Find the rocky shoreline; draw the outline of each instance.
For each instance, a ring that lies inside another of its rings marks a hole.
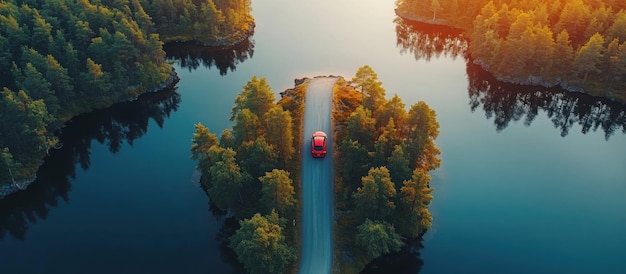
[[[11,182],[8,184],[4,184],[0,183],[0,199],[4,199],[4,197],[22,190],[24,190],[32,183],[37,179],[37,175],[33,175],[32,177],[27,179],[16,181]],[[143,94],[148,93],[152,93],[157,92],[168,89],[173,88],[178,82],[180,80],[176,72],[173,67],[170,72],[169,76],[166,80],[159,84],[153,87],[146,90]],[[138,96],[129,100],[127,101],[134,101],[138,99]],[[131,89],[134,87],[128,87]]]

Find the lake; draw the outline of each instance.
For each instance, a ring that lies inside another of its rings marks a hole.
[[[626,107],[612,102],[549,89],[522,87],[497,82],[468,61],[463,53],[468,44],[458,31],[396,19],[393,1],[358,0],[312,2],[277,0],[252,3],[257,26],[251,40],[231,50],[216,51],[185,45],[168,45],[166,49],[181,79],[175,90],[142,96],[137,102],[125,103],[73,119],[63,131],[63,148],[52,152],[40,170],[38,179],[27,190],[0,200],[0,273],[230,273],[242,270],[222,242],[229,229],[224,216],[210,207],[208,198],[197,182],[194,163],[189,156],[194,124],[200,122],[217,134],[232,125],[228,118],[235,98],[251,76],[266,77],[276,94],[294,86],[294,78],[335,75],[351,78],[359,67],[367,64],[375,70],[390,98],[396,92],[408,106],[422,100],[436,111],[441,133],[435,144],[441,149],[442,166],[432,173],[435,198],[430,208],[435,221],[418,248],[391,256],[369,267],[367,272],[424,273],[626,273],[626,198]]]

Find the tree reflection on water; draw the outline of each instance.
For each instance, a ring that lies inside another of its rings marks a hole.
[[[493,118],[497,131],[503,130],[513,121],[523,120],[526,126],[530,126],[540,110],[546,113],[555,128],[559,130],[562,137],[566,137],[574,124],[580,125],[583,134],[600,129],[604,131],[604,135],[607,140],[617,131],[626,132],[626,106],[609,100],[605,98],[595,97],[581,93],[568,92],[561,89],[532,86],[523,86],[504,83],[496,80],[493,76],[470,61],[467,65],[467,73],[469,80],[468,92],[470,100],[470,105],[472,112],[481,107],[485,112],[485,116],[489,119]]]
[[[411,52],[417,61],[422,60],[429,61],[433,58],[446,57],[456,58],[461,57],[466,60],[467,65],[469,105],[472,111],[482,108],[487,119],[493,118],[497,131],[502,131],[513,121],[523,120],[526,126],[530,126],[540,110],[544,112],[563,137],[567,136],[573,125],[577,124],[581,126],[581,132],[585,134],[590,131],[603,130],[607,140],[616,132],[621,131],[626,134],[626,106],[606,99],[585,94],[568,92],[558,88],[549,88],[534,86],[524,86],[504,83],[497,80],[489,73],[473,63],[472,59],[468,57],[466,52],[469,45],[461,30],[448,27],[412,21],[398,17],[394,20],[396,24],[397,44],[401,49],[401,53]]]
[[[250,36],[241,43],[231,47],[222,47],[218,48],[214,47],[201,46],[191,42],[179,43],[169,43],[163,46],[168,59],[178,60],[179,65],[183,68],[187,68],[191,71],[196,69],[202,65],[207,68],[217,67],[222,76],[226,75],[229,69],[235,71],[237,65],[252,57],[254,52],[254,41]]]
[[[90,151],[92,141],[96,140],[101,143],[106,143],[111,153],[117,153],[125,142],[132,146],[134,141],[147,133],[149,120],[155,121],[158,126],[162,127],[167,117],[177,110],[181,99],[179,94],[173,89],[141,95],[136,101],[116,104],[109,108],[81,115],[69,121],[59,137],[63,145],[60,149],[51,151],[38,171],[36,180],[25,190],[8,196],[0,201],[0,239],[4,238],[7,233],[18,239],[24,239],[30,224],[46,219],[51,209],[57,206],[60,197],[65,203],[69,202],[69,192],[72,186],[70,180],[76,177],[76,164],[80,165],[82,169],[87,170],[91,164]]]
[[[464,36],[462,31],[447,26],[435,25],[419,22],[407,20],[397,16],[394,20],[396,24],[396,45],[401,48],[399,53],[404,54],[408,52],[414,55],[417,61],[422,60],[429,61],[433,58],[450,57],[453,59],[460,57],[464,58],[464,55],[468,47],[468,41]]]

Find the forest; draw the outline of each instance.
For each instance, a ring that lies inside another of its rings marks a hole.
[[[0,99],[0,184],[27,182],[33,181],[38,168],[50,149],[62,146],[58,141],[58,134],[65,123],[79,114],[107,107],[118,102],[133,100],[143,93],[162,89],[175,84],[177,78],[166,58],[160,31],[166,32],[163,37],[173,37],[163,26],[173,23],[166,18],[175,17],[180,20],[202,14],[191,12],[193,4],[198,9],[208,9],[194,1],[180,1],[186,9],[170,10],[165,16],[161,10],[169,9],[167,1],[91,1],[77,0],[27,1],[11,0],[0,2],[0,85],[2,89]],[[248,34],[251,30],[239,31],[243,23],[252,28],[249,1],[228,2],[223,0],[216,4],[211,1],[203,1],[212,7],[217,8],[216,17],[220,23],[216,25],[203,25],[205,29],[193,28],[197,32],[207,32],[217,29],[210,41],[198,41],[207,44],[213,42],[226,45]],[[199,37],[186,34],[170,40],[182,41]],[[233,17],[232,13],[241,15]]]
[[[450,0],[432,0],[428,1],[406,0],[398,0],[397,5],[397,13],[406,18],[447,25],[465,30],[470,39],[469,54],[475,62],[491,73],[499,80],[511,83],[529,85],[556,86],[575,91],[584,91],[596,96],[604,96],[626,103],[626,20],[626,2],[614,0],[563,0],[547,2],[536,0],[515,1],[507,0],[486,1]]]
[[[202,1],[194,0],[161,0],[153,1],[141,0],[144,7],[153,20],[155,28],[164,42],[179,41],[193,41],[203,45],[220,46],[229,46],[243,41],[254,30],[254,19],[250,13],[251,9],[250,0],[206,0]]]
[[[337,252],[352,259],[336,261],[340,273],[357,273],[370,261],[387,253],[399,251],[407,242],[418,239],[430,228],[432,217],[427,208],[433,198],[429,172],[439,167],[440,163],[438,156],[440,152],[434,142],[439,132],[439,127],[434,110],[430,109],[426,103],[421,101],[409,107],[407,112],[405,105],[397,95],[387,100],[386,92],[373,69],[366,65],[359,68],[351,82],[341,81],[335,85],[333,93],[333,123],[337,152],[334,156],[338,164],[335,168],[335,193],[337,222],[335,236]]]
[[[191,155],[198,163],[198,167],[201,173],[201,183],[211,200],[218,208],[232,212],[240,220],[240,228],[230,238],[230,246],[237,255],[239,260],[250,273],[285,273],[287,269],[293,268],[296,257],[297,230],[291,224],[291,220],[296,219],[300,210],[295,194],[299,192],[299,183],[300,169],[300,151],[295,148],[301,148],[301,133],[304,105],[304,96],[307,86],[306,82],[297,86],[288,92],[276,103],[274,93],[265,78],[253,76],[237,97],[231,113],[232,129],[223,130],[219,137],[201,124],[196,124],[192,142]]]

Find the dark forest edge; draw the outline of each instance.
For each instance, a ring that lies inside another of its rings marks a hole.
[[[171,65],[167,62],[160,31],[164,32],[163,37],[171,39],[173,32],[162,25],[172,26],[173,19],[182,20],[210,14],[218,21],[213,25],[186,26],[191,33],[185,33],[173,40],[190,40],[207,45],[224,46],[242,42],[251,34],[254,25],[248,1],[205,1],[201,4],[193,1],[60,1],[23,1],[11,0],[0,3],[0,83],[2,87],[0,99],[0,158],[0,197],[23,188],[33,181],[43,158],[54,148],[62,147],[57,138],[63,125],[77,115],[108,107],[115,103],[134,100],[141,94],[173,87],[178,79]],[[208,33],[205,40],[197,39],[203,33]],[[169,9],[175,4],[179,9]]]
[[[564,0],[548,2],[535,0],[518,1],[502,0],[491,1],[487,0],[474,1],[464,0],[432,0],[428,1],[400,0],[397,4],[396,13],[403,18],[436,24],[447,25],[464,30],[470,39],[469,54],[474,61],[500,81],[525,85],[538,85],[548,87],[560,87],[569,91],[585,92],[595,96],[605,97],[622,103],[626,103],[626,2],[609,0],[596,1],[584,0]]]
[[[137,100],[115,104],[108,108],[97,110],[74,117],[62,130],[59,139],[63,144],[62,148],[51,150],[44,162],[37,172],[37,179],[28,187],[28,191],[21,191],[0,200],[0,240],[8,236],[18,239],[25,239],[28,230],[33,224],[46,219],[54,207],[64,202],[69,203],[71,199],[69,193],[72,189],[72,182],[76,177],[77,169],[88,170],[91,165],[91,149],[94,141],[105,144],[111,153],[116,153],[125,145],[133,145],[135,141],[146,134],[152,120],[159,128],[163,127],[168,117],[177,110],[181,101],[180,95],[173,89],[167,89],[162,91],[140,95]]]

